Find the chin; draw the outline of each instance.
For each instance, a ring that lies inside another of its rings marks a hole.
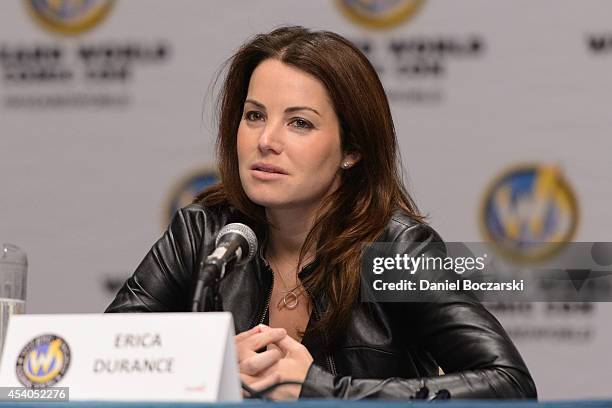
[[[257,204],[268,208],[272,208],[281,207],[287,204],[289,200],[284,199],[279,197],[275,197],[271,195],[261,195],[255,194],[257,195],[248,195],[251,200],[252,201]]]
[[[248,198],[254,203],[268,209],[290,209],[299,206],[299,201],[296,201],[292,196],[291,198],[286,194],[279,195],[267,194],[251,194],[247,192]]]
[[[290,209],[307,206],[311,206],[315,203],[321,201],[325,195],[322,191],[315,194],[304,194],[304,188],[296,188],[290,185],[267,185],[244,183],[243,188],[247,196],[253,203],[269,209]]]
[[[263,191],[260,189],[255,190],[244,188],[245,192],[248,198],[254,203],[261,206],[268,208],[281,206],[287,202],[286,194],[283,194],[284,197],[280,197],[279,195],[269,191]]]

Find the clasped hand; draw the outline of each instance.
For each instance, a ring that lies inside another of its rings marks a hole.
[[[235,336],[241,381],[255,390],[260,390],[280,382],[288,381],[303,382],[312,363],[313,359],[306,347],[288,335],[284,328],[271,328],[262,324]],[[297,399],[301,390],[301,385],[281,385],[266,395],[275,400],[288,399]],[[264,348],[267,350],[260,352],[256,351]]]

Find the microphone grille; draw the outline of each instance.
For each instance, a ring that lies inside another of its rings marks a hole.
[[[248,254],[240,259],[239,264],[244,264],[251,260],[254,256],[258,248],[258,244],[256,236],[252,229],[246,225],[241,223],[231,223],[224,226],[219,232],[216,239],[216,246],[218,246],[223,236],[230,233],[235,233],[241,235],[246,241],[248,245]]]

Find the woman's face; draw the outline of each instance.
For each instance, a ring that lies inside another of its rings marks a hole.
[[[285,209],[316,205],[339,185],[340,179],[339,171],[343,160],[352,162],[349,157],[344,156],[341,148],[339,122],[324,86],[314,77],[298,69],[274,59],[268,59],[259,64],[252,74],[237,136],[237,149],[241,182],[248,197],[254,202],[267,208]]]

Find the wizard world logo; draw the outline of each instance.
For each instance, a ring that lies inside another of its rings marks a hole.
[[[115,2],[115,0],[26,0],[25,2],[28,10],[31,15],[42,27],[53,32],[66,35],[76,35],[88,31],[105,19]]]
[[[485,237],[501,254],[514,261],[531,262],[549,259],[570,242],[576,231],[578,220],[578,206],[574,193],[558,167],[546,164],[529,164],[515,167],[503,173],[494,181],[485,194],[481,210],[481,228]]]
[[[336,0],[336,3],[341,11],[350,19],[356,23],[369,28],[380,29],[395,27],[411,18],[420,8],[425,0]]]
[[[21,351],[18,357],[16,365],[16,374],[19,381],[23,386],[30,388],[44,388],[52,386],[60,381],[65,375],[70,365],[71,356],[68,344],[63,338],[53,334],[46,334],[37,337],[30,341]]]
[[[172,188],[163,210],[162,226],[165,228],[172,219],[176,212],[181,208],[191,204],[198,194],[207,188],[219,182],[219,176],[216,170],[211,166],[207,166],[188,173],[188,174],[177,181]]]

